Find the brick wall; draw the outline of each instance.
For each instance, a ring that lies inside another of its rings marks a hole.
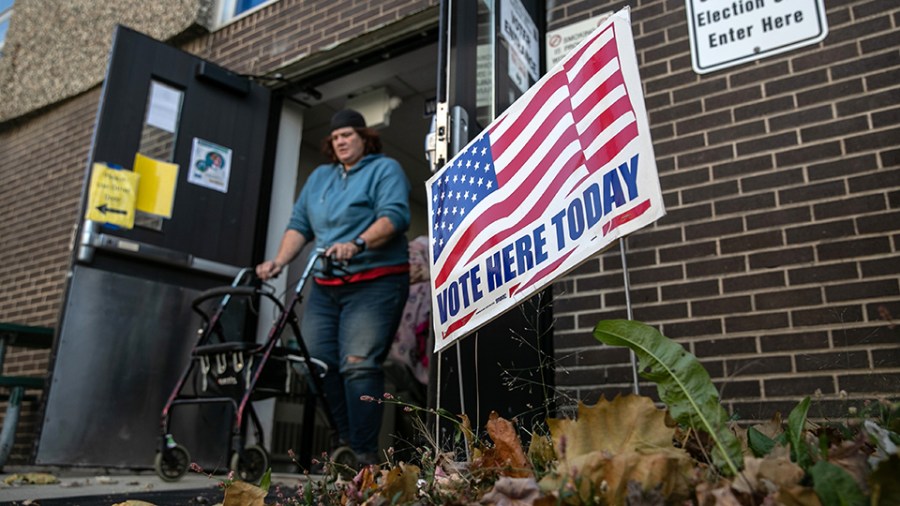
[[[787,413],[804,395],[815,396],[814,416],[838,416],[867,399],[900,393],[900,58],[900,5],[876,1],[826,1],[829,33],[823,43],[701,76],[692,71],[684,0],[649,0],[637,2],[548,2],[548,29],[631,5],[634,34],[667,216],[627,239],[627,258],[634,318],[655,326],[698,356],[718,385],[728,408],[742,419],[769,418],[777,409]],[[601,319],[626,317],[624,286],[619,249],[614,246],[557,284],[555,304],[558,384],[565,395],[588,402],[632,389],[628,350],[603,347],[592,338],[591,329]],[[641,383],[642,393],[656,395],[652,385]]]
[[[307,0],[280,0],[237,20],[209,35],[185,44],[184,49],[222,65],[238,73],[263,74],[284,68],[320,51],[326,51],[338,45],[438,4],[438,0],[338,0],[326,2]]]
[[[78,216],[79,203],[100,91],[100,87],[48,109],[45,113],[0,130],[0,215],[5,217],[0,223],[0,298],[0,321],[36,326],[55,327],[62,298],[66,272],[70,262],[70,246]],[[8,348],[3,369],[4,374],[27,375],[42,375],[48,371],[48,351],[13,347]],[[37,402],[24,402],[14,447],[9,458],[9,464],[23,463],[29,459],[37,422]],[[6,402],[0,404],[0,412],[5,413]]]

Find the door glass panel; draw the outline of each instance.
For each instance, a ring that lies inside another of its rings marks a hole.
[[[476,120],[479,125],[486,126],[495,118],[495,53],[495,21],[493,4],[495,0],[479,0],[477,10],[477,35],[476,58]]]
[[[183,100],[183,91],[154,80],[151,84],[140,141],[139,152],[147,157],[171,163],[174,159],[174,149],[177,131]],[[135,226],[158,230],[162,230],[163,218],[152,214],[136,211],[135,216]]]

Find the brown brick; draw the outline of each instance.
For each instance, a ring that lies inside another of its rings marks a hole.
[[[722,338],[693,342],[694,354],[698,357],[723,356],[739,354],[748,354],[757,352],[756,339],[751,337],[743,337],[739,338]]]
[[[704,147],[705,141],[703,134],[697,134],[689,136],[680,136],[670,140],[661,142],[654,142],[654,153],[663,156],[669,155]]]
[[[747,229],[750,230],[788,225],[810,221],[811,217],[810,209],[807,207],[795,207],[791,208],[771,211],[749,215],[746,218]]]
[[[682,190],[682,200],[684,204],[690,204],[710,200],[714,200],[719,198],[736,194],[739,192],[738,181],[731,180],[705,185],[701,187]]]
[[[667,189],[674,189],[686,186],[691,186],[708,182],[710,179],[708,168],[704,167],[698,169],[678,170],[660,177],[660,182],[661,186]]]
[[[763,172],[773,168],[773,159],[771,155],[763,155],[756,157],[732,161],[718,165],[713,165],[713,177],[716,179],[731,177],[742,176],[750,173]]]
[[[895,88],[876,93],[868,93],[856,98],[851,98],[837,103],[836,108],[839,117],[850,116],[856,115],[868,111],[882,109],[885,104],[893,104],[900,103],[900,88]],[[851,96],[856,95],[859,93],[849,93],[843,96]]]
[[[823,307],[812,309],[792,311],[791,316],[794,326],[843,325],[861,321],[862,315],[862,308],[857,305],[843,305],[835,307]]]
[[[782,204],[789,204],[820,200],[846,195],[847,191],[846,187],[843,181],[829,181],[827,182],[817,183],[795,188],[786,189],[779,192],[779,202]]]
[[[782,96],[768,99],[763,102],[758,102],[751,105],[736,107],[734,111],[734,116],[736,121],[742,121],[755,118],[762,117],[794,109],[796,105],[792,96]]]
[[[803,92],[797,94],[797,105],[800,107],[823,102],[837,100],[843,97],[860,94],[864,91],[861,79],[853,79]]]
[[[707,241],[700,243],[694,243],[659,249],[659,260],[662,262],[674,262],[717,255],[717,250],[716,241]]]
[[[813,396],[817,391],[827,395],[835,393],[835,382],[833,377],[829,376],[795,375],[789,378],[764,380],[764,385],[765,391],[767,396],[777,397],[784,396]]]
[[[812,124],[818,124],[824,121],[830,120],[834,117],[831,105],[823,105],[809,108],[792,110],[785,114],[772,116],[766,119],[772,131],[782,130]]]
[[[820,160],[824,158],[841,156],[842,152],[840,141],[836,140],[816,145],[812,145],[784,151],[776,154],[776,161],[778,166],[782,167],[808,163]]]
[[[882,170],[872,174],[856,176],[849,179],[849,186],[851,193],[862,192],[873,190],[883,190],[884,188],[900,186],[900,170]]]
[[[691,241],[712,237],[716,237],[743,232],[743,221],[739,218],[726,218],[721,220],[709,221],[695,225],[690,225],[685,227],[685,239]]]
[[[747,296],[733,296],[731,297],[719,297],[712,299],[691,301],[691,314],[695,316],[708,316],[751,312],[752,308],[751,297]]]
[[[732,124],[732,119],[730,111],[717,111],[711,113],[679,121],[676,124],[676,128],[679,135],[686,135],[692,133],[730,125]],[[695,148],[697,146],[690,146],[684,150]]]
[[[718,200],[714,203],[714,211],[717,216],[763,209],[775,207],[776,203],[775,194],[771,192],[767,192],[748,196],[738,197],[732,199]]]
[[[869,256],[882,255],[890,253],[891,247],[888,238],[882,237],[875,237],[871,238],[862,238],[857,240],[836,242],[817,246],[817,255],[820,261],[824,261]]]
[[[844,177],[855,174],[873,170],[877,167],[877,160],[874,154],[864,154],[855,156],[843,157],[839,160],[810,165],[807,170],[811,181],[840,177]]]
[[[879,297],[894,297],[900,294],[900,286],[895,278],[890,280],[885,280],[869,281],[853,283],[844,283],[840,285],[830,286],[825,287],[826,300],[829,302],[841,302],[850,300],[869,299]]]
[[[708,164],[734,157],[734,150],[732,146],[725,145],[698,151],[677,156],[677,163],[679,168],[685,167],[690,167]]]
[[[682,240],[682,233],[681,229],[669,229],[659,230],[645,229],[628,237],[628,247],[638,249],[654,247],[662,245],[671,244]]]
[[[662,334],[672,339],[676,339],[682,337],[688,337],[712,335],[721,335],[723,330],[721,319],[708,319],[704,320],[698,319],[691,319],[690,321],[682,322],[672,322],[662,324]]]
[[[788,277],[791,285],[815,284],[839,280],[858,279],[858,271],[855,263],[847,262],[843,263],[828,265],[818,265],[814,267],[809,267],[788,270]]]
[[[741,187],[744,192],[749,192],[787,186],[804,183],[804,177],[801,169],[789,169],[753,176],[747,177],[741,180]]]
[[[711,276],[744,272],[746,271],[746,262],[743,256],[737,256],[735,257],[724,257],[711,260],[707,260],[688,263],[686,267],[689,278],[707,276]]]
[[[787,75],[790,71],[787,61],[776,61],[755,67],[747,71],[735,73],[729,76],[730,83],[732,87],[737,87],[748,84],[758,83],[764,83],[770,80],[772,76]]]
[[[721,400],[740,398],[750,398],[759,397],[761,393],[760,385],[758,380],[747,380],[739,381],[732,378],[727,378],[724,380],[714,382],[715,387],[719,390]]]
[[[785,78],[769,81],[764,86],[766,93],[769,97],[780,94],[792,92],[800,89],[807,88],[824,83],[828,81],[828,75],[826,69],[821,67],[813,71],[800,74],[794,73]]]
[[[650,304],[654,304],[659,302],[658,291],[655,286],[641,289],[631,289],[626,292],[625,289],[604,294],[604,303],[606,307],[624,306],[627,304],[626,295],[629,295],[631,301],[634,306],[646,306]]]
[[[642,306],[634,308],[634,318],[639,321],[676,320],[683,319],[688,317],[688,307],[686,303],[672,303],[670,304],[665,304]]]
[[[634,269],[629,271],[629,277],[632,284],[637,285],[645,283],[658,283],[666,281],[684,279],[683,268],[679,265],[677,266],[668,266],[646,269]]]
[[[762,97],[762,86],[752,86],[706,97],[703,102],[706,111],[712,111],[723,108],[730,108],[737,104],[747,103],[760,100]]]
[[[822,303],[822,291],[818,288],[804,288],[806,289],[783,290],[767,293],[759,293],[754,296],[755,305],[758,310],[767,310],[808,306],[816,305]]]
[[[703,98],[717,92],[725,91],[727,88],[727,83],[726,78],[722,77],[721,78],[705,79],[694,85],[678,89],[673,92],[673,97],[676,102],[681,102],[697,98]]]
[[[819,223],[812,225],[788,228],[785,232],[788,244],[798,244],[854,236],[856,231],[853,221],[846,218],[845,220],[833,221],[825,223]]]
[[[868,90],[872,91],[895,86],[898,81],[900,81],[900,69],[896,68],[869,75],[865,77],[866,86]]]
[[[786,356],[768,356],[764,358],[736,359],[728,359],[725,361],[727,374],[731,377],[743,377],[763,374],[784,373],[792,372],[792,368],[791,357]]]
[[[824,331],[817,332],[808,332],[784,334],[767,334],[760,336],[761,351],[765,353],[769,352],[813,349],[818,350],[829,348],[829,340],[828,333]]]
[[[862,21],[860,20],[839,28],[829,28],[828,38],[831,43],[849,41],[864,37],[891,29],[891,24],[890,17],[886,15]],[[868,66],[860,66],[851,71],[847,70],[844,74],[852,73],[859,73],[874,67]],[[845,65],[836,65],[831,68],[841,68]],[[891,64],[881,64],[874,68],[889,65]]]
[[[878,322],[877,326],[868,325],[864,326],[860,325],[855,326],[843,325],[836,329],[832,330],[832,339],[835,348],[878,345],[882,344],[891,345],[896,344],[898,337],[897,325],[892,330],[889,325],[885,322],[880,321],[878,314],[878,307],[884,303],[868,304],[865,312],[869,315],[869,320]]]
[[[889,129],[878,131],[844,139],[844,144],[848,153],[852,153],[894,146],[900,133],[900,128]]]
[[[900,348],[896,347],[889,348],[871,349],[872,361],[872,366],[875,368],[895,368],[900,367]]]
[[[661,218],[658,222],[659,225],[678,224],[707,220],[712,216],[711,204],[698,204],[693,206],[669,208],[665,217]]]
[[[684,117],[692,116],[702,112],[702,105],[700,101],[696,101],[680,104],[675,104],[670,107],[660,108],[649,112],[650,119],[650,123],[654,125],[680,119]]]
[[[717,129],[711,129],[706,132],[707,137],[711,145],[733,142],[734,140],[747,138],[760,135],[766,133],[765,121],[758,120]]]
[[[701,361],[701,364],[707,372],[711,378],[721,378],[725,376],[724,362],[721,360],[708,360],[706,361]]]
[[[691,298],[706,297],[720,294],[717,280],[704,280],[702,281],[688,282],[668,285],[664,285],[660,288],[663,300],[686,299]]]
[[[838,376],[838,388],[848,392],[877,394],[881,392],[897,392],[900,388],[900,373],[888,373],[878,373],[847,375]]]
[[[812,52],[807,56],[803,56],[792,59],[792,66],[795,71],[799,71],[833,65],[834,63],[855,58],[859,56],[857,46],[855,40],[853,42],[834,47],[829,47],[823,50]]]
[[[753,274],[742,276],[730,276],[722,280],[723,290],[724,293],[742,292],[751,290],[775,287],[781,287],[785,286],[785,277],[783,272],[766,272],[759,274]]]
[[[872,113],[872,126],[876,129],[894,125],[900,124],[900,107],[896,107],[888,110]]]
[[[745,252],[783,246],[784,244],[781,231],[767,231],[750,234],[745,234],[731,238],[724,238],[720,240],[721,252],[724,254]]]
[[[891,256],[881,259],[871,260],[860,262],[860,269],[864,278],[867,277],[873,277],[900,274],[900,263],[896,256]]]
[[[765,137],[761,137],[751,140],[737,143],[737,155],[744,156],[765,151],[797,145],[797,134],[793,132],[785,132]]]

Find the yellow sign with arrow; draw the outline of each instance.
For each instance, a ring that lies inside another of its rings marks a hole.
[[[118,226],[123,228],[130,229],[134,227],[135,204],[139,179],[139,175],[129,170],[116,170],[102,163],[95,163],[92,169],[87,206],[86,219]]]

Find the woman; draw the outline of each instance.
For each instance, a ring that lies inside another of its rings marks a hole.
[[[354,110],[342,110],[333,115],[330,136],[323,141],[323,152],[333,162],[317,167],[306,182],[294,207],[290,222],[275,257],[258,265],[255,272],[264,280],[274,277],[311,241],[337,261],[346,262],[348,267],[337,277],[316,277],[308,297],[300,329],[311,356],[324,361],[329,367],[324,383],[325,394],[342,440],[350,444],[361,464],[376,463],[383,406],[379,403],[361,401],[362,396],[381,397],[384,392],[383,362],[387,355],[408,294],[409,270],[406,232],[410,220],[408,200],[410,185],[398,162],[381,154],[381,143],[377,132],[367,127],[363,116]]]

